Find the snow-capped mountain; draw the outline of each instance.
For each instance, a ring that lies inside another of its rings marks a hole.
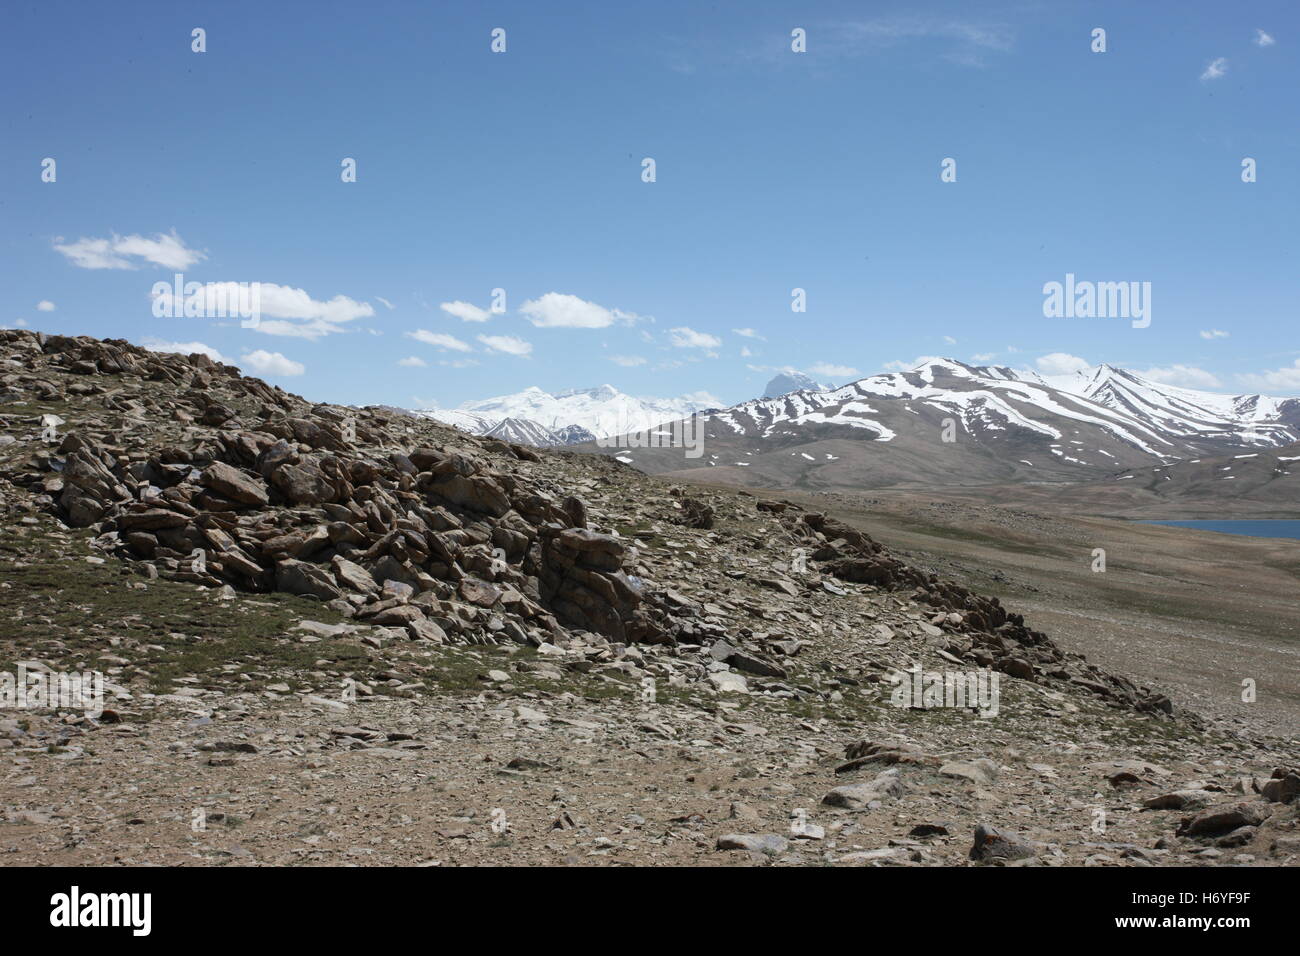
[[[801,372],[792,370],[779,373],[769,381],[763,392],[762,398],[767,399],[778,398],[793,392],[802,390],[819,391],[828,391],[831,387],[817,382],[809,376]]]
[[[598,436],[594,435],[588,430],[579,425],[569,425],[551,432],[557,440],[556,444],[577,444],[582,442],[595,440]]]
[[[482,432],[484,436],[497,438],[505,441],[537,446],[550,446],[563,443],[558,440],[555,432],[529,420],[510,417],[501,420]]]
[[[1031,376],[1062,391],[1080,395],[1109,408],[1125,412],[1163,431],[1184,436],[1193,436],[1269,446],[1283,444],[1294,439],[1297,403],[1295,399],[1276,399],[1260,395],[1224,395],[1150,382],[1129,371],[1103,364],[1068,375],[1056,376]]]
[[[752,400],[706,416],[705,454],[688,460],[679,448],[614,449],[610,452],[646,471],[663,472],[710,466],[719,470],[717,478],[768,487],[833,487],[1089,481],[1143,467],[1281,447],[1300,439],[1300,399],[1278,399],[1257,395],[1226,396],[1151,382],[1132,372],[1104,365],[1069,376],[1047,376],[1000,366],[974,366],[950,359],[933,359],[909,370],[876,375],[827,391],[805,389],[774,398]]]
[[[876,431],[880,440],[890,440],[894,433],[866,400],[898,401],[902,410],[918,414],[924,406],[954,415],[968,433],[1018,429],[1061,440],[1070,421],[1096,429],[1148,455],[1177,458],[1182,451],[1202,452],[1235,445],[1278,446],[1300,439],[1300,400],[1251,395],[1228,396],[1150,382],[1128,371],[1103,364],[1068,376],[1045,376],[1004,367],[972,366],[952,359],[936,359],[908,371],[875,375],[829,391],[804,390],[774,399],[758,399],[717,413],[710,417],[737,432],[768,435],[785,426],[836,424]]]
[[[662,422],[678,419],[713,408],[717,404],[688,397],[673,399],[639,398],[628,395],[608,384],[593,388],[570,390],[552,394],[534,386],[514,394],[465,403],[454,409],[427,409],[411,413],[436,419],[470,432],[538,446],[574,444],[616,434],[647,429]]]

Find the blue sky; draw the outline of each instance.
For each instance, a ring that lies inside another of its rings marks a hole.
[[[1193,387],[1300,395],[1296,329],[1300,206],[1300,9],[1292,1],[1125,3],[474,3],[23,3],[5,11],[0,150],[0,324],[153,343],[200,343],[255,374],[315,400],[445,406],[536,385],[551,391],[608,382],[639,396],[706,392],[729,404],[755,396],[776,368],[797,368],[836,384],[928,355],[1054,371],[1103,360]],[[262,282],[263,322],[254,330],[228,319],[154,317],[150,289],[178,272],[194,283]],[[1045,318],[1042,285],[1070,273],[1082,280],[1151,282],[1151,325],[1139,329],[1123,318]],[[806,289],[807,312],[791,312],[792,289]],[[940,182],[941,161],[956,159],[956,182]],[[1257,161],[1257,182],[1241,182],[1244,157]],[[193,28],[206,30],[206,53],[191,51]],[[341,182],[341,162],[356,159],[356,182]],[[506,52],[491,52],[492,29],[505,29]],[[807,53],[791,51],[793,29],[805,29]],[[490,313],[493,289],[505,290],[505,312]],[[1096,27],[1106,30],[1106,53],[1091,52]],[[55,182],[41,181],[44,158],[55,159]],[[643,182],[644,158],[655,160],[655,182]]]

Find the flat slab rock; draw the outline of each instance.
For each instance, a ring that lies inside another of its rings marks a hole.
[[[785,852],[789,847],[789,841],[784,837],[777,834],[726,834],[718,838],[716,842],[716,850],[745,850],[753,854],[770,855],[778,855]]]
[[[940,774],[947,777],[964,779],[982,786],[992,785],[996,781],[998,774],[998,767],[993,761],[987,758],[980,758],[973,761],[954,761],[943,764],[939,769]]]
[[[822,804],[853,810],[868,808],[873,804],[880,804],[892,799],[896,799],[905,792],[905,787],[898,770],[890,770],[882,773],[869,782],[845,785],[832,789],[822,799]]]
[[[1177,831],[1179,835],[1198,836],[1220,836],[1242,827],[1254,827],[1264,822],[1273,812],[1273,808],[1265,801],[1239,801],[1235,803],[1210,807],[1183,821]]]

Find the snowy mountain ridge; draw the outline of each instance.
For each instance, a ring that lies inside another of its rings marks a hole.
[[[845,425],[875,432],[879,441],[890,441],[896,430],[885,423],[871,400],[893,404],[901,400],[903,410],[919,415],[924,408],[956,417],[967,433],[985,433],[1019,429],[1057,440],[1063,438],[1062,424],[1077,423],[1094,428],[1148,455],[1175,458],[1218,446],[1281,446],[1300,439],[1300,399],[1280,399],[1259,395],[1223,395],[1152,382],[1128,370],[1103,364],[1068,375],[1049,376],[1002,366],[972,366],[953,359],[930,359],[909,370],[870,376],[829,391],[805,390],[771,399],[754,399],[710,416],[738,434],[766,436],[803,425]]]
[[[464,403],[455,409],[428,409],[411,413],[433,418],[469,432],[537,446],[570,445],[647,429],[701,413],[728,433],[760,440],[780,434],[784,442],[808,427],[843,426],[861,437],[887,442],[923,419],[959,423],[964,433],[991,440],[1000,435],[1022,434],[1048,441],[1054,455],[1064,462],[1074,460],[1067,445],[1083,429],[1122,446],[1098,453],[1109,459],[1125,450],[1143,457],[1174,460],[1236,448],[1277,447],[1300,440],[1300,400],[1247,394],[1233,396],[1153,382],[1132,371],[1104,364],[1061,376],[1002,366],[977,366],[946,358],[927,359],[911,369],[869,376],[833,389],[802,376],[782,373],[770,381],[763,397],[720,409],[705,394],[668,399],[632,397],[609,385],[550,393],[533,386],[513,394]],[[786,392],[786,385],[812,384]]]
[[[605,384],[594,388],[566,390],[552,394],[534,386],[513,394],[464,403],[455,409],[427,409],[410,412],[416,415],[435,419],[473,433],[538,446],[574,444],[616,434],[648,429],[663,422],[675,420],[714,408],[718,403],[690,396],[673,399],[639,398],[623,393],[611,385]]]

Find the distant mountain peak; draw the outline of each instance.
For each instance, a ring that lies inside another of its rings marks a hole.
[[[956,359],[948,357],[933,357],[925,360],[917,366],[918,368],[939,366],[937,367],[953,368],[965,371],[976,371],[975,367]]]
[[[555,393],[552,397],[562,399],[577,396],[583,396],[598,400],[610,400],[623,394],[620,390],[610,384],[604,384],[595,387],[570,389]]]
[[[550,393],[534,385],[513,394],[463,403],[455,409],[429,409],[415,414],[434,418],[470,432],[538,446],[566,445],[646,429],[702,412],[711,405],[690,397],[666,399],[633,397],[608,384],[593,387],[571,389]]]
[[[793,392],[808,390],[820,392],[829,390],[829,387],[818,382],[804,373],[794,370],[787,370],[776,375],[770,380],[764,390],[762,398],[767,399],[777,398]]]

